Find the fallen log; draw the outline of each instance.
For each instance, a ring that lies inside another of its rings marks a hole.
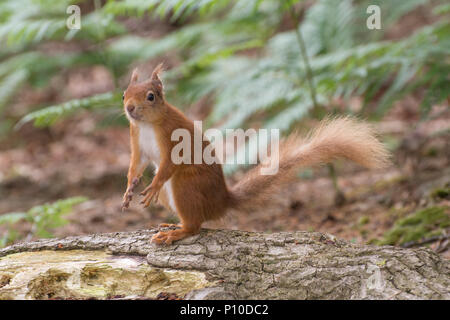
[[[170,297],[189,299],[450,299],[450,262],[427,248],[407,249],[389,246],[369,246],[352,244],[329,235],[315,232],[296,232],[262,233],[222,230],[203,230],[200,234],[175,243],[171,246],[156,246],[148,241],[158,229],[140,231],[89,235],[20,243],[0,249],[0,299],[125,299]]]

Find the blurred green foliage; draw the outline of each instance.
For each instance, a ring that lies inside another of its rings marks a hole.
[[[39,126],[51,125],[58,119],[82,109],[114,108],[120,111],[122,88],[118,87],[117,81],[129,71],[130,65],[156,58],[163,61],[168,53],[176,57],[180,63],[165,74],[168,100],[183,109],[207,96],[213,105],[206,125],[217,125],[222,128],[245,127],[253,117],[262,117],[264,127],[286,131],[308,114],[315,104],[331,107],[336,98],[346,100],[355,95],[363,97],[362,115],[372,117],[380,117],[401,97],[417,89],[424,89],[422,111],[425,116],[431,106],[447,98],[450,91],[449,76],[450,28],[447,5],[443,1],[411,0],[394,1],[368,0],[353,1],[349,0],[284,1],[270,0],[109,0],[104,3],[95,0],[61,1],[39,0],[7,0],[0,3],[0,61],[0,114],[23,85],[45,86],[55,74],[81,66],[102,65],[108,68],[116,81],[116,89],[112,92],[44,108],[26,115],[21,122],[32,121]],[[400,19],[421,5],[434,6],[435,23],[420,28],[410,35],[394,41],[382,41],[385,31]],[[167,20],[175,26],[174,30],[159,39],[136,35],[126,29],[124,21],[128,17],[143,18],[147,15]],[[68,30],[64,24],[67,18],[66,9],[69,4],[78,4],[92,9],[82,11],[81,30]],[[366,27],[367,7],[374,4],[381,7],[382,30],[370,30]],[[84,48],[61,54],[42,49],[44,44],[59,41],[72,42]],[[301,40],[306,47],[306,56],[301,56]],[[376,106],[370,104],[376,96]],[[312,71],[313,77],[308,77],[308,70]]]
[[[25,212],[16,212],[0,215],[0,225],[5,225],[7,228],[6,234],[0,236],[0,247],[3,247],[19,239],[20,237],[20,232],[15,227],[16,223],[25,221],[31,224],[31,230],[29,236],[35,236],[41,238],[49,238],[53,237],[52,230],[58,227],[63,226],[69,222],[62,217],[71,212],[73,206],[87,200],[87,198],[81,197],[73,197],[67,199],[59,200],[53,203],[36,206]]]

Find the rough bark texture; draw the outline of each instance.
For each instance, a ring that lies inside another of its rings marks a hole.
[[[157,229],[136,232],[103,234],[47,240],[17,244],[0,250],[0,298],[42,299],[55,297],[66,298],[104,298],[118,296],[129,298],[139,296],[154,298],[161,292],[174,293],[187,299],[450,299],[450,263],[428,249],[404,249],[387,246],[382,247],[354,245],[325,234],[308,232],[278,233],[270,234],[223,230],[202,230],[201,234],[178,242],[171,246],[156,246],[148,242]]]

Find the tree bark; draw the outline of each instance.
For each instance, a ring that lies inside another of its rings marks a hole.
[[[157,246],[148,242],[157,229],[143,231],[102,234],[42,240],[16,244],[0,250],[0,299],[97,298],[156,298],[168,295],[188,299],[450,299],[450,263],[427,248],[407,249],[389,246],[368,246],[351,244],[322,233],[307,232],[260,233],[224,230],[203,230],[200,234],[175,243],[171,246]]]

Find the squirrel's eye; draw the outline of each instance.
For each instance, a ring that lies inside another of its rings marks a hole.
[[[152,101],[154,101],[155,98],[153,93],[149,93],[147,97],[147,100]]]
[[[122,100],[124,100],[124,96],[125,96],[123,93]]]

